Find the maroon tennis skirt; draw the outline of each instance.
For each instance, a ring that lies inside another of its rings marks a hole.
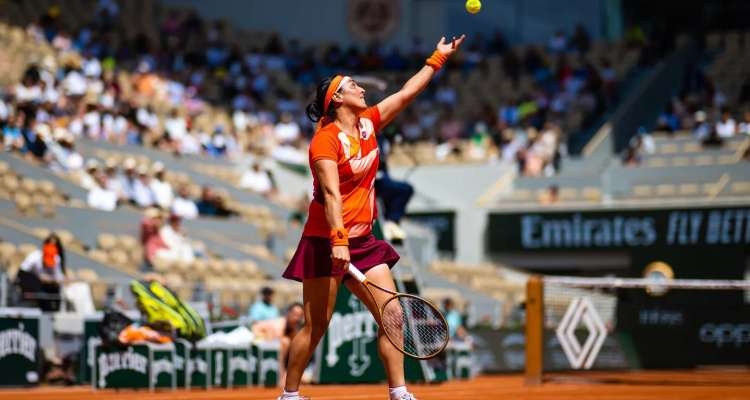
[[[304,279],[331,276],[340,276],[346,273],[342,270],[334,270],[331,257],[332,247],[328,238],[308,236],[302,237],[295,253],[282,276],[285,278],[300,281]],[[349,239],[349,248],[351,263],[363,272],[381,264],[386,264],[391,268],[397,263],[400,257],[393,247],[385,241],[376,239],[371,233],[365,236]]]

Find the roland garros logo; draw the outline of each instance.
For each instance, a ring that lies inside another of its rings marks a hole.
[[[361,39],[367,40],[382,39],[393,33],[397,28],[400,22],[401,4],[401,0],[348,0],[347,19],[351,31]]]

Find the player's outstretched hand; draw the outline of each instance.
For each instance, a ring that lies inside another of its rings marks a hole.
[[[437,44],[436,48],[442,55],[449,56],[456,52],[465,39],[465,35],[461,35],[458,39],[454,36],[450,42],[446,42],[445,37],[441,37],[440,41]]]

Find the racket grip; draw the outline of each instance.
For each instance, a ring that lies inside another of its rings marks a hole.
[[[360,282],[364,283],[366,280],[366,276],[360,271],[352,264],[350,263],[348,267],[348,273],[358,280]]]

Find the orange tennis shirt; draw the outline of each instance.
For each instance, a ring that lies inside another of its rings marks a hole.
[[[342,131],[333,123],[328,123],[315,132],[309,148],[309,161],[313,176],[314,192],[307,219],[303,232],[303,236],[329,237],[331,229],[325,216],[324,198],[313,165],[318,160],[325,159],[334,160],[338,164],[339,184],[342,201],[342,209],[344,226],[349,233],[350,238],[365,236],[371,232],[373,221],[376,215],[376,206],[374,188],[374,183],[379,163],[379,152],[376,135],[380,127],[380,113],[376,106],[371,106],[359,114],[357,137],[353,137]]]

